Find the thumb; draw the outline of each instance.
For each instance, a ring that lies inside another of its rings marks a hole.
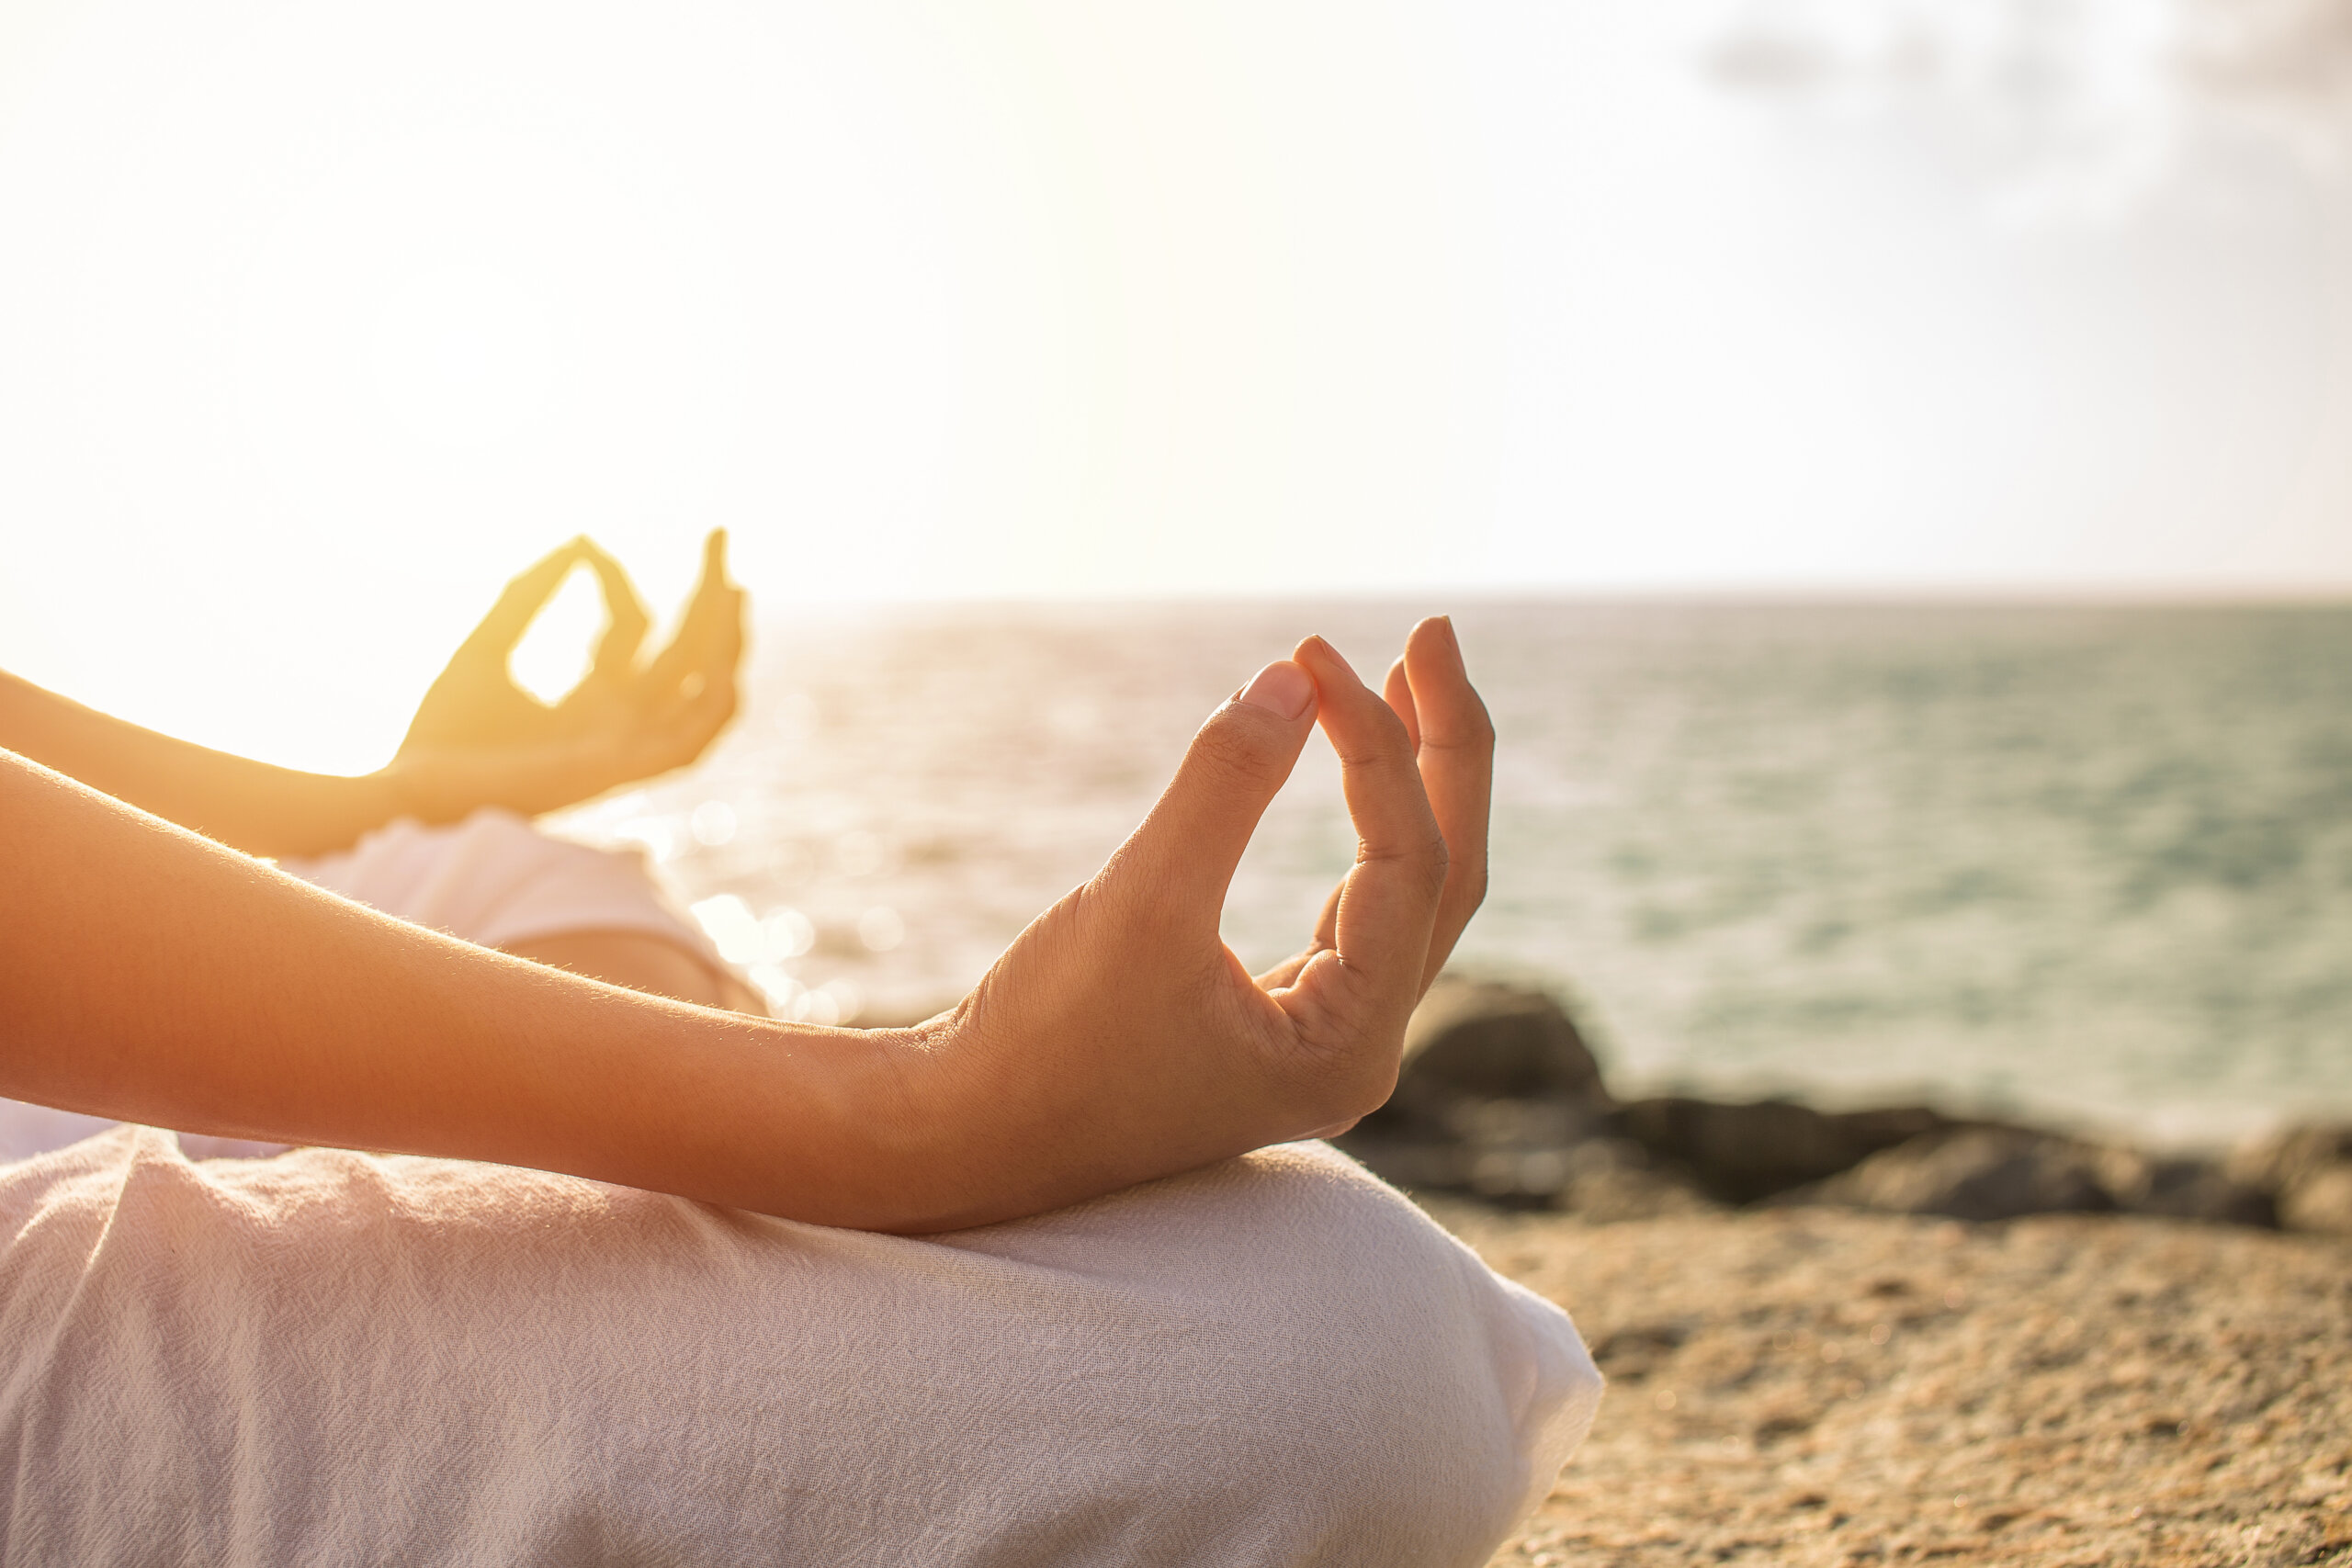
[[[1268,665],[1208,719],[1195,735],[1170,784],[1145,820],[1105,868],[1105,887],[1159,902],[1166,913],[1193,917],[1205,910],[1213,926],[1237,864],[1268,804],[1286,781],[1314,726],[1317,694],[1312,678],[1296,663],[1283,660]]]

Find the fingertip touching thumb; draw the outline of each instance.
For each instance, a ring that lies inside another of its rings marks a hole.
[[[1313,680],[1302,667],[1288,660],[1277,660],[1266,666],[1237,695],[1237,702],[1267,711],[1284,720],[1295,720],[1305,714],[1317,695]]]

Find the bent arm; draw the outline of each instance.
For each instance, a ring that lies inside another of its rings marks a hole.
[[[336,898],[15,757],[0,756],[0,1094],[85,1112],[225,1135],[476,1158],[574,1174],[822,1223],[888,1229],[905,1219],[897,1173],[934,1168],[910,1144],[931,1130],[908,1114],[898,1064],[916,1037],[774,1023],[645,997],[468,945]]]
[[[320,774],[283,768],[176,739],[89,708],[8,673],[0,672],[0,746],[102,792],[249,854],[271,857],[327,852],[348,846],[367,831],[414,808],[402,799],[396,775],[388,771],[358,776]]]
[[[910,1030],[855,1032],[755,1020],[645,997],[468,945],[340,900],[4,751],[0,760],[0,1093],[71,1110],[226,1135],[483,1159],[589,1177],[825,1224],[918,1232],[1030,1214],[1353,1121],[1385,1099],[1396,1077],[1406,1021],[1483,886],[1488,746],[1433,742],[1482,732],[1483,713],[1443,622],[1416,627],[1394,699],[1385,703],[1319,638],[1267,669],[1207,719],[1152,813],[1096,876],[1031,924],[957,1010]],[[1293,963],[1253,979],[1217,936],[1225,893],[1251,831],[1318,722],[1333,740],[1360,847],[1308,948]]]
[[[512,581],[428,692],[393,762],[365,776],[327,775],[282,768],[173,739],[84,706],[0,671],[0,747],[235,849],[266,857],[322,853],[347,847],[370,829],[403,815],[429,823],[458,820],[481,806],[501,806],[529,816],[561,808],[625,784],[691,763],[733,716],[742,639],[743,593],[726,580],[724,531],[715,531],[705,545],[704,570],[675,639],[641,671],[634,663],[646,616],[618,563],[582,537],[567,543]],[[591,565],[603,582],[612,619],[590,677],[553,709],[514,686],[507,658],[540,608],[576,564]]]

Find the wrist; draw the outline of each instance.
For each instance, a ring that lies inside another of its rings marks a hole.
[[[860,1118],[867,1149],[860,1162],[861,1173],[889,1172],[888,1179],[868,1195],[876,1211],[870,1228],[916,1235],[969,1227],[1042,1210],[1047,1203],[1024,1203],[1010,1189],[1025,1173],[1034,1178],[1050,1153],[1031,1144],[1008,1114],[1001,1085],[992,1094],[986,1075],[973,1072],[972,1052],[958,1049],[958,1010],[909,1027],[857,1032],[871,1113]]]
[[[410,753],[400,756],[367,778],[376,790],[383,810],[382,822],[406,818],[430,826],[462,819],[482,802],[477,791],[468,788],[462,771],[427,754]]]
[[[729,1020],[720,1027],[738,1043],[751,1043],[752,1056],[724,1076],[725,1100],[712,1104],[702,1129],[711,1140],[699,1150],[673,1143],[662,1155],[699,1170],[689,1185],[670,1173],[623,1174],[621,1180],[828,1226],[913,1235],[962,1227],[1015,1213],[993,1204],[992,1162],[976,1157],[975,1122],[961,1097],[941,1093],[938,1037],[926,1026],[876,1031],[843,1030],[772,1021]]]
[[[1172,1140],[1159,1123],[1165,1108],[1145,1087],[1122,1077],[1114,1085],[1091,1072],[1085,1053],[1068,1049],[1068,1030],[1033,1014],[1011,1031],[976,995],[956,1009],[893,1035],[885,1050],[897,1076],[906,1144],[879,1151],[905,1176],[890,1197],[900,1208],[897,1217],[875,1227],[918,1235],[980,1226],[1057,1209],[1240,1152],[1247,1145],[1176,1148],[1200,1129],[1188,1126]]]
[[[418,773],[413,762],[405,759],[396,759],[363,779],[373,796],[380,821],[387,822],[405,818],[429,819],[420,807]]]

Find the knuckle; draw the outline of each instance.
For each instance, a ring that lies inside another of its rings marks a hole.
[[[1446,726],[1441,734],[1424,734],[1423,749],[1476,755],[1490,754],[1496,746],[1497,733],[1484,705],[1474,701],[1470,711]]]
[[[1416,750],[1413,736],[1402,717],[1385,702],[1374,697],[1363,702],[1342,728],[1331,733],[1334,749],[1344,766],[1354,768],[1384,767],[1393,765],[1410,766]]]
[[[1360,771],[1384,769],[1410,770],[1414,764],[1416,748],[1402,721],[1390,715],[1387,723],[1378,726],[1374,733],[1350,739],[1345,745],[1334,745],[1343,767]]]
[[[1415,857],[1428,893],[1433,897],[1443,891],[1451,873],[1451,852],[1442,836],[1432,833],[1420,848]]]
[[[1370,749],[1374,756],[1410,759],[1416,750],[1412,733],[1401,716],[1383,703],[1375,703],[1369,706],[1371,721]]]
[[[1447,885],[1451,867],[1451,852],[1442,836],[1432,827],[1430,831],[1389,845],[1360,840],[1357,856],[1358,863],[1389,863],[1411,878],[1419,891],[1433,896]]]
[[[1189,752],[1191,761],[1255,785],[1275,780],[1282,770],[1281,761],[1259,739],[1241,732],[1238,727],[1222,720],[1222,715],[1197,732]]]

